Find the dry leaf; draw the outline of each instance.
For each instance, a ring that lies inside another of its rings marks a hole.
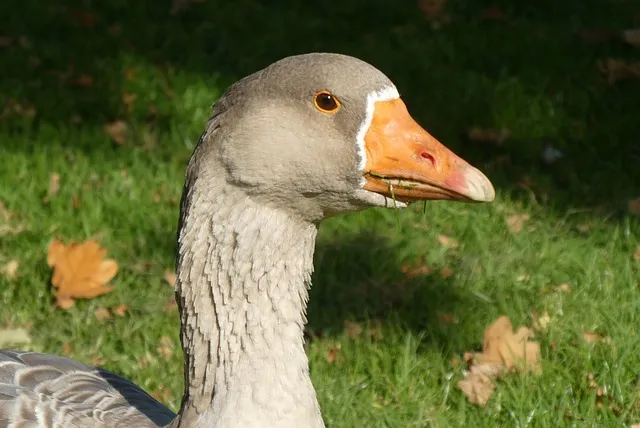
[[[0,349],[4,349],[12,347],[17,347],[20,345],[27,345],[31,343],[31,339],[29,334],[26,329],[22,328],[9,328],[7,329],[0,329]]]
[[[164,274],[164,278],[167,283],[172,287],[175,288],[175,286],[177,278],[175,272],[167,270],[166,270]]]
[[[346,320],[344,322],[344,330],[346,335],[351,338],[356,338],[362,334],[363,330],[363,328],[361,324],[357,322],[354,322]]]
[[[94,77],[93,77],[89,75],[83,74],[76,77],[75,76],[74,83],[78,86],[83,87],[88,88],[86,87],[91,87],[94,85],[95,81]]]
[[[48,187],[47,194],[43,202],[48,203],[52,197],[56,195],[59,192],[60,188],[60,178],[59,174],[54,172],[50,176],[49,184]]]
[[[511,216],[506,219],[509,229],[514,233],[518,233],[522,231],[524,225],[531,217],[527,214],[516,214]]]
[[[114,287],[105,285],[117,274],[118,266],[114,260],[105,259],[106,250],[100,248],[99,244],[92,239],[79,244],[71,243],[66,246],[59,240],[54,240],[48,248],[47,263],[53,269],[52,284],[57,289],[53,292],[57,299],[58,306],[66,310],[74,304],[73,299],[82,298],[92,298],[112,291]]]
[[[408,277],[425,276],[430,274],[430,270],[427,266],[411,267],[407,265],[403,265],[401,269],[403,273],[405,273]]]
[[[452,276],[454,272],[449,268],[447,266],[440,271],[441,278],[446,279]]]
[[[132,93],[128,92],[125,92],[122,97],[123,104],[125,104],[127,111],[131,111],[133,104],[137,98],[137,94]]]
[[[338,359],[341,347],[341,345],[339,342],[330,348],[327,354],[327,360],[330,364],[334,364]]]
[[[612,84],[620,80],[635,79],[640,78],[640,62],[628,63],[624,61],[612,59],[608,59],[604,60],[598,61],[597,65],[599,70],[607,79],[608,83]]]
[[[611,338],[607,336],[603,336],[602,334],[594,332],[584,332],[583,334],[583,338],[587,343],[592,344],[611,344]]]
[[[551,318],[546,310],[542,315],[538,316],[538,315],[534,310],[533,317],[533,326],[534,330],[541,332],[546,332],[551,321]]]
[[[637,247],[632,256],[634,260],[639,261],[640,261],[640,247]]]
[[[502,10],[499,6],[494,5],[488,7],[483,10],[481,16],[482,20],[491,21],[499,21],[506,20],[506,16]]]
[[[622,36],[623,40],[627,43],[635,47],[640,47],[640,29],[631,29],[623,31]]]
[[[437,238],[438,242],[443,246],[451,248],[458,248],[459,244],[458,243],[455,239],[445,235],[438,235]]]
[[[636,198],[628,201],[628,209],[629,213],[634,214],[632,215],[640,216],[640,198]]]
[[[104,126],[105,131],[116,143],[120,145],[124,144],[125,140],[125,135],[128,129],[127,123],[121,120],[117,120]]]
[[[10,280],[14,279],[17,277],[17,273],[19,266],[19,262],[16,260],[11,260],[1,269],[0,270],[5,277]]]
[[[510,131],[504,128],[499,130],[491,129],[479,128],[475,127],[477,128],[472,128],[468,131],[467,136],[470,141],[484,143],[493,144],[499,146],[501,146],[504,142],[510,135]]]
[[[473,354],[465,352],[465,361],[469,362],[470,368],[458,385],[470,402],[485,406],[495,386],[494,380],[503,374],[514,371],[531,371],[537,374],[542,373],[539,366],[540,350],[539,344],[528,340],[534,333],[526,327],[520,327],[515,333],[510,321],[506,316],[502,316],[484,330],[483,351]]]
[[[582,29],[578,34],[582,41],[587,42],[600,42],[609,41],[617,37],[616,32],[608,29],[598,28]]]
[[[443,11],[443,8],[447,0],[418,0],[417,4],[419,9],[422,11],[427,18],[432,19],[437,18],[441,16]]]
[[[113,314],[120,317],[124,317],[129,308],[127,305],[122,304],[120,305],[115,307],[111,310]]]
[[[72,347],[70,343],[69,342],[65,342],[64,344],[63,342],[63,353],[68,356],[72,353]]]
[[[94,314],[97,320],[102,323],[106,320],[110,318],[111,318],[111,314],[109,310],[106,308],[97,308],[94,312]]]
[[[157,352],[161,355],[167,360],[171,358],[174,352],[174,344],[172,340],[168,337],[167,336],[163,336],[160,341],[160,345],[157,349]]]

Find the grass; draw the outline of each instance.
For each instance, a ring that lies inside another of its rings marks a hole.
[[[178,207],[185,165],[214,101],[231,82],[283,56],[317,49],[350,53],[374,63],[395,81],[414,116],[443,142],[487,173],[499,192],[494,204],[473,206],[438,202],[397,212],[376,210],[330,219],[321,226],[309,313],[309,354],[313,379],[328,427],[626,426],[640,422],[639,370],[640,264],[631,255],[640,244],[640,221],[626,212],[626,200],[640,196],[640,160],[637,156],[640,80],[608,85],[597,72],[597,59],[640,60],[640,52],[615,42],[585,43],[575,33],[584,28],[623,29],[639,25],[640,9],[632,0],[581,0],[528,2],[449,0],[445,8],[452,21],[436,29],[411,2],[349,0],[339,3],[276,1],[267,7],[264,2],[208,0],[179,16],[170,16],[168,2],[99,2],[72,0],[65,6],[26,0],[0,5],[0,15],[7,17],[3,32],[14,43],[2,49],[0,91],[0,200],[13,217],[0,220],[0,266],[17,259],[20,265],[16,279],[0,276],[0,326],[28,325],[35,349],[102,365],[135,381],[176,410],[180,403],[182,383],[177,314],[163,272],[173,268]],[[534,314],[547,311],[552,319],[547,332],[540,334],[543,376],[513,376],[500,381],[486,409],[469,404],[456,386],[464,371],[457,361],[465,351],[481,348],[483,329],[501,313],[517,324],[532,325]],[[46,245],[57,236],[69,241],[97,237],[121,266],[113,293],[76,304],[70,311],[54,310],[46,261]],[[470,126],[510,129],[511,137],[500,147],[467,141],[459,135]],[[129,124],[123,145],[114,144],[102,127],[118,118]],[[601,406],[587,379],[589,374],[610,393],[620,411]],[[127,316],[97,321],[95,309],[127,304]],[[545,143],[559,149],[566,156],[551,166],[539,161]],[[497,4],[507,17],[504,21],[481,21],[482,9]],[[611,337],[611,344],[586,344],[580,337],[587,330]],[[506,219],[523,213],[531,216],[519,233],[511,232]],[[60,191],[44,203],[52,173],[60,174]],[[452,237],[460,244],[455,249],[438,244],[438,234]],[[357,336],[345,328],[345,321],[359,323],[365,330]],[[405,270],[426,265],[431,274],[411,276]],[[571,292],[548,291],[562,282],[571,284]],[[453,274],[445,278],[440,273],[447,267]]]

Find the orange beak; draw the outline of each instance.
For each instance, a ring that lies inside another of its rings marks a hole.
[[[456,155],[423,129],[410,115],[402,99],[375,102],[371,124],[364,138],[367,161],[364,171],[366,183],[363,189],[405,202],[421,200],[452,200],[464,202],[489,202],[494,200],[495,192],[491,183],[485,175]]]

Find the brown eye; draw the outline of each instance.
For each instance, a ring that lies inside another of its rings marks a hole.
[[[316,94],[314,100],[314,104],[317,109],[325,113],[335,113],[339,109],[340,105],[339,101],[330,93],[326,91],[321,91]]]

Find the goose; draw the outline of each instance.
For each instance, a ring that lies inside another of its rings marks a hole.
[[[106,370],[57,356],[8,350],[0,351],[0,428],[81,428],[145,427],[196,428],[318,428],[325,427],[310,376],[303,335],[316,234],[320,222],[327,217],[374,207],[402,208],[418,200],[447,200],[465,202],[491,202],[496,192],[487,177],[442,145],[412,118],[391,80],[375,67],[354,57],[330,53],[311,53],[284,58],[232,85],[217,102],[187,166],[179,217],[176,296],[181,319],[181,341],[184,358],[184,395],[177,415],[133,383]]]

